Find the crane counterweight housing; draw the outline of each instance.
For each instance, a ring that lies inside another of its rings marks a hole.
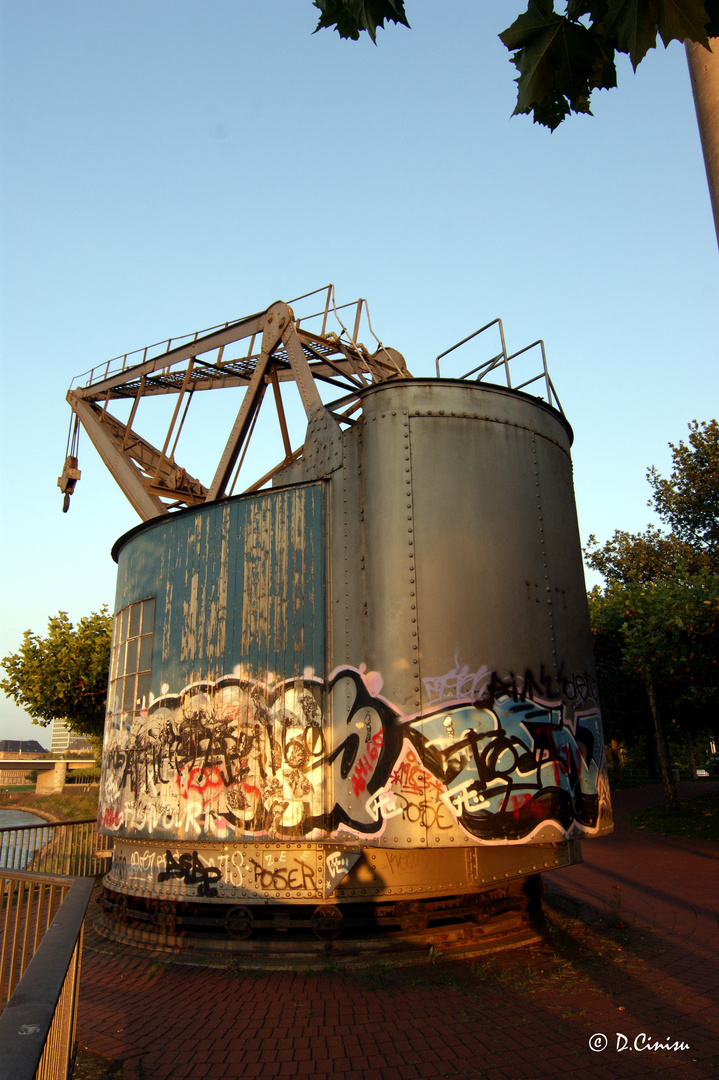
[[[357,341],[364,301],[358,301],[352,334],[343,324],[330,287],[313,331],[285,303],[152,355],[122,360],[122,370],[96,371],[68,396],[74,412],[144,521],[115,544],[118,578],[99,812],[99,830],[114,841],[105,891],[130,903],[165,901],[247,912],[269,905],[349,906],[451,898],[509,887],[535,873],[581,860],[580,841],[611,831],[611,810],[572,481],[570,432],[542,358],[540,376],[514,388],[500,321],[481,329],[500,336],[501,352],[463,378],[412,378],[400,353],[378,344],[372,353]],[[196,390],[225,387],[243,399],[213,479],[205,487],[173,460],[182,407]],[[238,494],[231,494],[266,389],[278,410],[284,453],[276,468]],[[139,399],[152,392],[175,392],[178,404],[162,450],[135,433]],[[292,448],[279,391],[281,382],[295,382],[308,421],[304,443]],[[118,421],[107,406],[121,396],[133,398],[129,422]],[[225,360],[230,342],[251,339],[243,360]],[[336,314],[342,333],[329,335],[326,323]]]

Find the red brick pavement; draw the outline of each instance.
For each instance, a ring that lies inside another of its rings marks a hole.
[[[547,876],[553,942],[475,961],[457,960],[393,970],[249,973],[199,967],[116,944],[104,953],[91,932],[83,961],[78,1037],[94,1052],[123,1063],[127,1080],[320,1076],[342,1080],[407,1080],[448,1077],[514,1080],[580,1077],[584,1080],[654,1076],[695,1080],[719,1075],[717,992],[719,985],[719,843],[662,837],[635,829],[621,819],[626,811],[661,797],[656,787],[617,793],[614,800],[618,821],[614,838],[584,844],[585,864]],[[650,1040],[688,1043],[687,1049],[629,1050],[642,1032]],[[589,1038],[602,1032],[609,1040],[605,1051],[590,1050]],[[584,923],[565,919],[560,910],[584,908]],[[618,1032],[629,1040],[626,1051],[617,1051]]]

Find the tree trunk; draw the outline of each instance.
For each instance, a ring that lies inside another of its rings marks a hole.
[[[692,779],[697,780],[697,771],[695,755],[692,736],[689,732],[686,737],[686,744]]]
[[[647,771],[647,775],[649,779],[659,779],[659,774],[657,763],[656,738],[655,740],[653,723],[651,719],[647,719],[643,724],[644,748],[644,758]]]
[[[651,711],[654,722],[655,738],[661,774],[664,790],[665,805],[667,810],[679,810],[679,804],[675,784],[672,778],[666,736],[656,700],[656,696],[651,676],[647,673],[646,687]]]
[[[704,158],[717,238],[719,242],[719,38],[710,38],[711,52],[698,43],[687,40],[685,44],[701,142]]]

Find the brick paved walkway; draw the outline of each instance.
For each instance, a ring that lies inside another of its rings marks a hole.
[[[105,952],[90,932],[83,964],[78,1036],[93,1052],[123,1063],[125,1080],[326,1076],[350,1080],[412,1080],[421,1076],[514,1080],[580,1077],[584,1080],[654,1076],[691,1080],[719,1076],[719,842],[662,837],[635,829],[622,820],[623,813],[662,797],[656,786],[618,792],[614,801],[618,821],[614,837],[584,845],[585,864],[548,876],[548,943],[482,958],[387,970],[250,973],[192,966],[178,960],[115,944]],[[651,1042],[687,1043],[683,1050],[628,1049],[642,1033]],[[590,1050],[589,1037],[604,1034],[609,1038],[605,1051]],[[627,1037],[627,1050],[617,1051],[618,1036]],[[689,784],[680,786],[680,795],[690,794]]]

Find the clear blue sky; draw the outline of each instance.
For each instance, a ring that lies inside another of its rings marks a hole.
[[[645,468],[670,469],[669,442],[685,438],[689,420],[716,417],[718,382],[719,262],[684,52],[679,44],[652,53],[636,74],[621,64],[618,90],[595,95],[594,117],[573,117],[553,134],[511,114],[515,98],[514,70],[497,36],[524,4],[407,0],[411,28],[380,31],[377,44],[344,42],[328,30],[312,36],[316,13],[309,0],[23,2],[3,0],[2,11],[2,267],[3,459],[1,656],[16,650],[27,627],[44,634],[48,616],[65,609],[73,620],[113,600],[115,571],[111,543],[138,520],[85,438],[79,463],[83,473],[70,513],[62,516],[58,489],[70,412],[63,398],[73,375],[129,349],[245,315],[333,281],[341,299],[368,298],[374,328],[383,341],[401,350],[414,374],[432,374],[435,355],[490,319],[503,317],[510,352],[540,337],[546,342],[553,380],[575,433],[574,468],[581,533],[605,539],[617,528],[639,530],[652,520]],[[0,738],[50,737],[0,697]],[[201,439],[182,448],[182,462],[208,482]]]

